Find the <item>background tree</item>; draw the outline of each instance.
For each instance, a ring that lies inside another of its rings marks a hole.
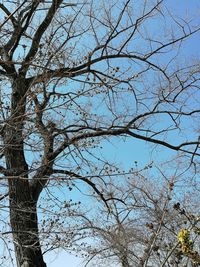
[[[0,52],[1,98],[1,156],[2,164],[0,168],[3,182],[2,199],[9,197],[10,225],[16,256],[17,266],[45,266],[39,233],[44,237],[45,230],[38,228],[37,207],[42,209],[42,193],[46,192],[52,196],[53,187],[71,189],[76,186],[85,184],[92,188],[107,206],[109,201],[98,187],[99,182],[103,179],[106,184],[107,171],[120,172],[114,165],[100,158],[98,150],[103,140],[110,140],[114,138],[129,137],[142,140],[168,148],[189,158],[189,164],[196,166],[199,153],[199,131],[196,125],[199,112],[199,63],[195,60],[181,60],[181,48],[188,44],[187,40],[199,32],[198,20],[174,18],[169,12],[163,1],[102,1],[67,2],[62,0],[42,1],[4,1],[0,4],[1,14]],[[65,201],[60,195],[60,204]],[[48,241],[50,248],[53,241]]]
[[[104,195],[112,199],[109,203],[109,214],[106,207],[97,199],[93,201],[93,205],[98,209],[95,213],[90,212],[82,216],[82,221],[81,225],[90,237],[91,242],[82,242],[82,248],[86,253],[85,266],[123,266],[121,267],[136,266],[140,267],[147,266],[172,266],[176,267],[181,266],[198,266],[200,262],[199,249],[199,212],[198,208],[199,198],[199,193],[190,186],[186,188],[183,182],[183,176],[177,176],[175,175],[167,177],[164,173],[152,176],[150,170],[146,171],[135,171],[135,174],[123,179],[123,183],[119,180],[114,182],[112,181],[104,192]]]

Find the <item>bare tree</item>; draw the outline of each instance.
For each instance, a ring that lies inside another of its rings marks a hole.
[[[82,227],[90,232],[90,242],[83,243],[82,249],[87,253],[85,266],[112,266],[133,267],[156,266],[160,267],[167,266],[171,266],[175,267],[182,266],[195,266],[200,263],[199,246],[199,209],[198,211],[199,196],[198,192],[193,189],[191,193],[191,187],[185,188],[179,176],[167,177],[161,175],[157,177],[151,176],[149,171],[145,173],[135,172],[135,175],[131,175],[129,179],[124,178],[123,183],[119,181],[111,182],[104,193],[107,197],[112,199],[109,203],[109,213],[104,205],[97,199],[95,205],[98,210],[93,214],[87,214],[83,216]],[[188,195],[190,200],[188,203]]]
[[[113,167],[99,157],[97,152],[102,140],[109,140],[113,138],[129,137],[146,141],[182,154],[188,157],[191,164],[196,164],[199,156],[199,129],[195,126],[199,112],[199,63],[194,60],[181,62],[181,50],[200,29],[195,20],[175,18],[164,5],[164,1],[106,1],[85,1],[67,2],[62,0],[44,1],[4,1],[0,2],[1,18],[0,47],[1,103],[1,172],[4,183],[2,190],[2,200],[9,196],[10,225],[18,267],[32,266],[42,267],[46,266],[43,257],[38,227],[37,206],[41,205],[39,198],[44,189],[50,194],[53,186],[63,186],[70,190],[77,185],[77,181],[89,185],[105,204],[109,201],[98,187],[98,182],[106,177],[108,168]],[[114,172],[119,170],[114,167]]]

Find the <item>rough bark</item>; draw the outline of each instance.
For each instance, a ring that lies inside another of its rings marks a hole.
[[[18,267],[22,267],[26,266],[31,267],[47,267],[43,259],[42,253],[39,240],[38,231],[37,213],[36,210],[37,203],[33,198],[28,179],[28,166],[25,159],[24,151],[23,128],[26,109],[25,110],[26,98],[26,93],[28,89],[24,77],[16,77],[13,82],[12,89],[11,111],[10,118],[4,130],[5,153],[7,169],[9,171],[9,175],[8,179],[9,183],[10,215],[10,220],[14,241],[17,264]]]
[[[123,255],[121,259],[121,261],[122,267],[131,267],[129,264],[128,260],[128,256],[127,255]]]

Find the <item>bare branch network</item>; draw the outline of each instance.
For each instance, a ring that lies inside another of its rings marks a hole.
[[[191,167],[197,174],[200,152],[199,109],[200,89],[199,60],[187,49],[200,32],[199,19],[192,15],[186,18],[174,16],[165,0],[113,1],[66,1],[62,0],[44,1],[0,1],[0,126],[1,144],[0,182],[2,186],[0,199],[9,215],[5,217],[9,224],[4,233],[12,233],[12,237],[17,267],[47,267],[42,254],[60,247],[59,237],[48,239],[46,233],[55,233],[49,214],[47,231],[40,226],[41,217],[53,209],[52,202],[58,208],[52,211],[57,216],[64,200],[60,190],[67,191],[70,195],[73,188],[84,193],[85,188],[91,188],[84,194],[103,202],[110,215],[117,202],[126,206],[126,202],[117,188],[112,187],[113,193],[110,197],[105,190],[110,184],[124,180],[129,176],[136,177],[141,173],[151,169],[152,163],[140,169],[135,166],[129,170],[122,170],[117,163],[107,160],[102,155],[107,143],[123,140],[141,140],[152,145],[159,150],[161,154],[176,152],[178,166],[183,159],[185,165],[183,172]],[[152,256],[154,244],[162,231],[162,224],[166,217],[165,211],[159,219],[156,231],[149,242],[142,259],[135,251],[134,266],[144,266]],[[170,253],[160,258],[160,265],[154,262],[154,266],[163,266],[174,256],[175,247]],[[77,235],[69,234],[67,250],[72,246],[72,239],[82,240]],[[2,237],[5,247],[12,259],[13,255],[6,239]],[[195,257],[190,257],[193,251],[191,247],[188,253],[183,254],[193,264]],[[121,261],[122,266],[133,266],[125,256]],[[69,212],[61,216],[77,216],[78,212],[71,212],[69,207]],[[149,196],[142,188],[138,194]],[[143,249],[146,244],[144,240],[138,246]],[[6,259],[2,258],[2,264],[6,265]],[[165,199],[165,203],[169,204],[170,200]],[[48,241],[43,246],[43,239]],[[39,209],[44,211],[38,215]],[[45,202],[45,195],[49,201]]]

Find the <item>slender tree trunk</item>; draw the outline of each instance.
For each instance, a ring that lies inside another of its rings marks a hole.
[[[37,203],[33,199],[32,193],[30,187],[28,177],[28,166],[25,159],[24,150],[23,129],[24,125],[26,97],[27,88],[26,87],[25,80],[21,77],[17,77],[13,84],[13,88],[11,104],[11,114],[7,124],[4,130],[4,134],[5,154],[7,169],[9,172],[8,182],[9,186],[10,214],[10,219],[14,242],[17,263],[17,267],[47,267],[43,259],[38,233],[38,226],[36,208]]]

